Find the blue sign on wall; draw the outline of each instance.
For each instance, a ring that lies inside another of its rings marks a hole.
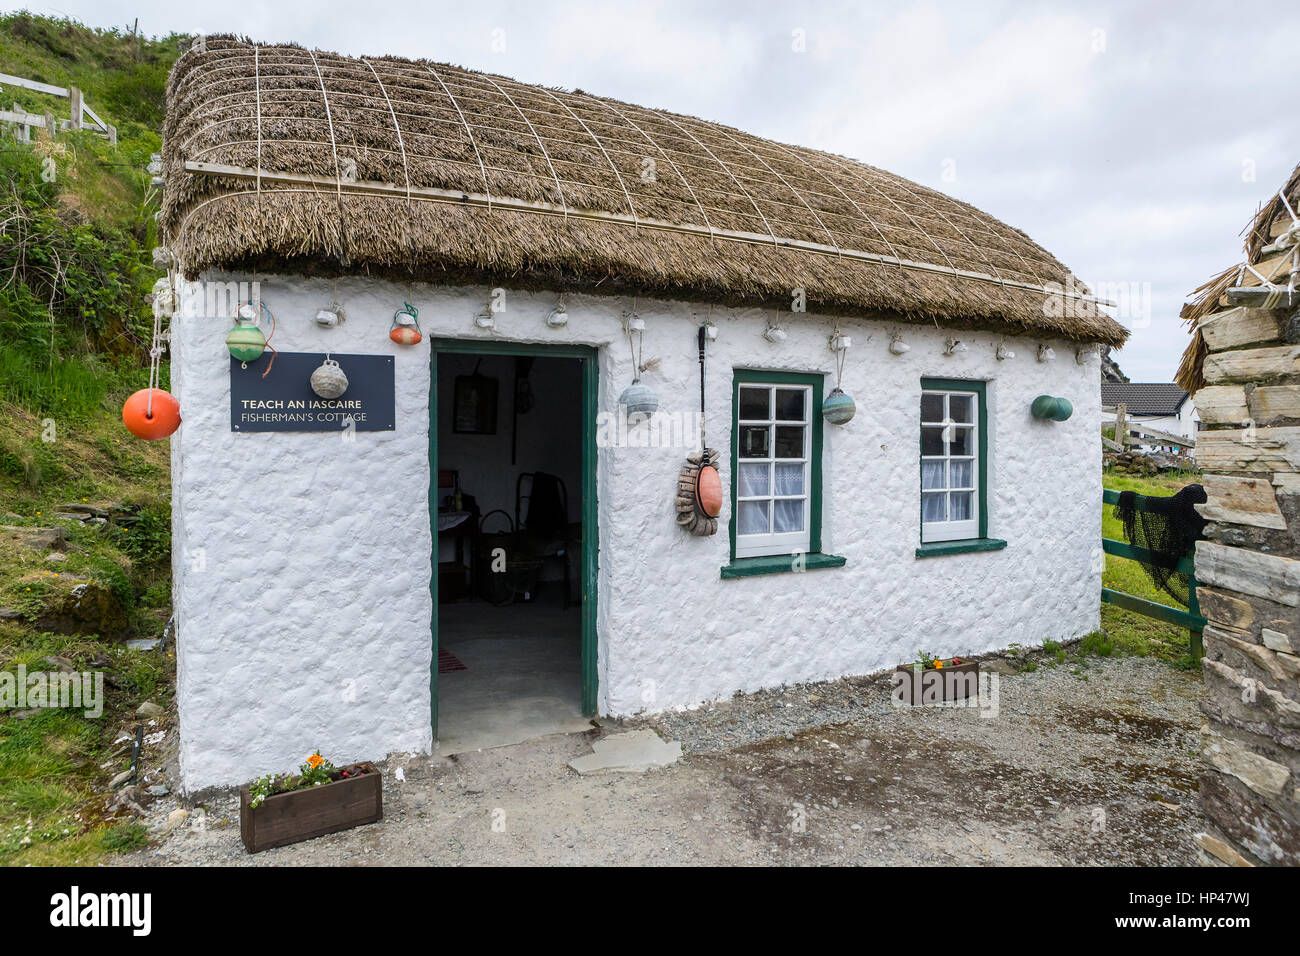
[[[273,357],[269,350],[255,361],[246,363],[230,358],[232,431],[247,432],[325,431],[336,432],[351,427],[358,431],[386,431],[395,429],[395,373],[393,356],[330,353],[329,357],[337,361],[349,381],[347,389],[338,399],[322,399],[310,387],[310,376],[325,361],[326,353],[277,352]]]

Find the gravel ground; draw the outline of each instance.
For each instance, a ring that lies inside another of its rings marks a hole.
[[[1200,674],[1180,672],[1157,660],[1094,659],[1078,674],[1072,664],[1019,674],[1003,660],[986,661],[983,668],[998,670],[996,713],[969,708],[893,708],[886,679],[849,679],[747,695],[692,711],[604,724],[592,731],[446,758],[393,758],[383,764],[385,819],[380,823],[249,857],[240,843],[238,799],[233,791],[212,795],[166,835],[168,815],[181,806],[172,795],[153,802],[146,820],[158,839],[150,848],[118,859],[126,865],[633,864],[934,864],[1163,865],[1199,862],[1192,835],[1204,827],[1198,792]],[[683,744],[684,758],[671,767],[649,772],[580,777],[565,766],[601,735],[643,725]]]

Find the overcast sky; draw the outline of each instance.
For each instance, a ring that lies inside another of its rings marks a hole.
[[[1246,3],[848,3],[530,2],[308,2],[180,4],[158,0],[63,0],[28,7],[102,27],[139,25],[145,34],[233,32],[264,42],[293,42],[342,53],[426,57],[558,87],[574,88],[727,123],[762,136],[846,154],[954,195],[1027,232],[1094,288],[1127,298],[1119,318],[1135,332],[1117,360],[1134,381],[1169,381],[1187,339],[1176,313],[1187,294],[1213,273],[1241,260],[1240,232],[1261,201],[1275,193],[1300,158],[1300,124],[1294,96],[1300,85],[1300,3],[1253,1]]]

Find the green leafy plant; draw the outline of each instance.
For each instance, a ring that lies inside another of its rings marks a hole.
[[[1115,651],[1114,643],[1102,631],[1095,631],[1085,636],[1081,641],[1079,647],[1079,657],[1085,657],[1089,656],[1108,657],[1113,655]]]
[[[346,778],[349,773],[338,771],[332,763],[321,756],[318,750],[310,756],[299,768],[300,772],[297,776],[266,775],[255,780],[249,787],[250,794],[249,807],[256,808],[261,806],[269,796],[317,786],[335,781],[337,773]]]

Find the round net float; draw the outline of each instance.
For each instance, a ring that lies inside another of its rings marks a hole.
[[[715,449],[707,448],[689,455],[679,474],[675,505],[677,513],[676,523],[695,536],[711,536],[718,531],[718,518],[722,505],[722,487],[717,467],[721,454]]]
[[[839,425],[845,424],[853,418],[856,412],[856,406],[854,400],[837,386],[827,395],[822,404],[822,411],[824,419],[829,423]]]
[[[327,357],[322,364],[312,374],[310,378],[310,386],[315,393],[322,398],[333,399],[340,397],[348,388],[348,380],[337,360]]]
[[[653,390],[636,379],[622,393],[619,398],[619,404],[625,407],[628,421],[636,421],[650,418],[658,408],[659,402],[656,394]]]
[[[400,345],[413,345],[418,343],[423,339],[418,324],[418,309],[405,302],[403,308],[394,313],[393,320],[390,327],[389,336],[392,341]]]
[[[716,468],[710,464],[705,464],[699,469],[695,484],[696,505],[708,518],[715,518],[719,515],[722,505],[722,489],[720,476]]]
[[[239,317],[236,321],[236,325],[231,329],[226,338],[226,345],[232,357],[244,363],[258,359],[263,353],[266,347],[266,337],[258,326]]]
[[[179,404],[175,397],[163,390],[146,388],[133,393],[124,404],[122,414],[124,425],[136,437],[151,441],[163,439],[174,433],[181,423]]]

